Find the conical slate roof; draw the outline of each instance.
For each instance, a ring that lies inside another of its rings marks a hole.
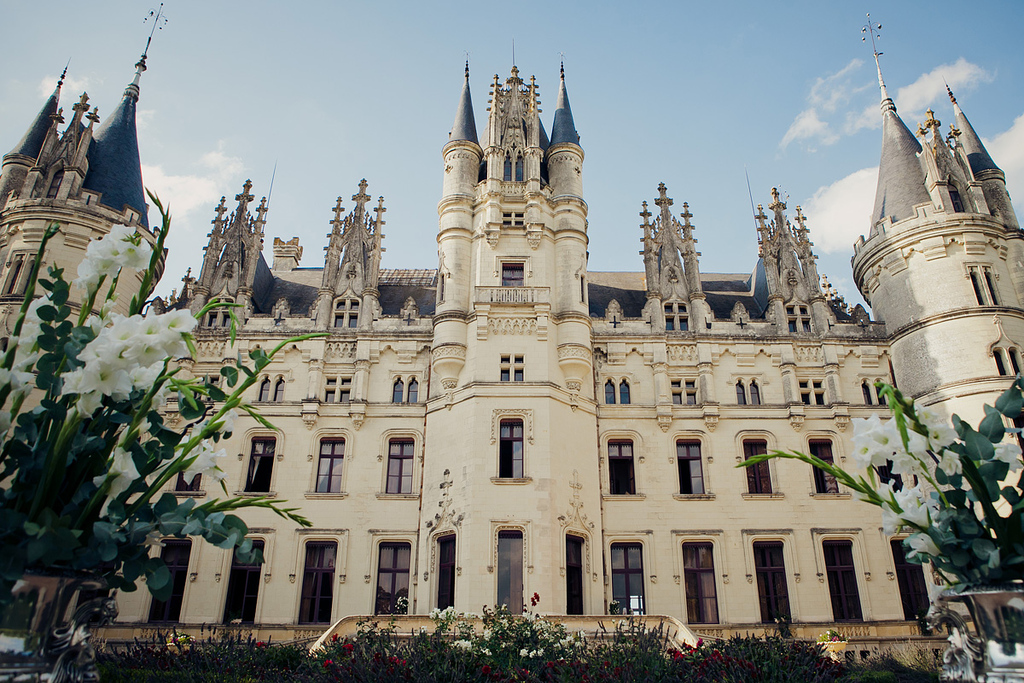
[[[579,144],[579,136],[575,128],[572,114],[566,89],[563,70],[558,94],[550,142],[552,146],[563,143]]]
[[[964,147],[972,172],[977,175],[980,171],[991,170],[1000,170],[991,157],[968,120],[963,113],[951,91],[947,88],[954,110],[956,126],[961,132],[958,142]]]
[[[476,129],[470,92],[468,63],[467,63],[464,83],[454,123],[450,133],[449,141],[464,140],[479,144]]]
[[[883,118],[881,156],[874,208],[872,214],[872,225],[888,216],[895,222],[914,216],[914,205],[932,201],[925,187],[925,175],[917,155],[922,151],[921,145],[897,114],[893,101],[888,98],[883,85],[882,114]]]
[[[137,84],[129,86],[118,106],[96,131],[88,153],[89,171],[83,183],[84,188],[101,194],[100,203],[120,212],[126,204],[140,214],[140,223],[148,229],[148,222],[136,128],[136,109],[138,94]]]
[[[18,144],[11,150],[10,154],[17,154],[37,158],[40,152],[47,133],[52,123],[51,116],[57,113],[60,90],[60,83],[45,103]]]

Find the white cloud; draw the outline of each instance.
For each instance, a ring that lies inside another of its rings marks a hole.
[[[1012,126],[1006,131],[997,135],[989,141],[983,141],[986,147],[995,162],[1006,174],[1007,188],[1012,198],[1016,198],[1015,209],[1019,219],[1024,216],[1024,113],[1016,118]]]
[[[207,208],[211,213],[222,192],[225,184],[243,169],[242,160],[227,155],[219,148],[202,156],[197,164],[204,169],[197,173],[182,175],[169,174],[162,166],[143,165],[142,169],[145,186],[158,195],[166,208],[169,204],[175,216],[180,218],[198,208]]]
[[[959,90],[968,91],[974,88],[979,82],[990,82],[994,76],[981,67],[961,57],[955,63],[941,65],[922,75],[912,83],[898,89],[894,98],[901,116],[909,128],[914,128],[913,122],[924,119],[924,110],[938,101],[947,100],[946,84],[955,91]],[[882,123],[878,104],[871,104],[858,115],[849,114],[844,133],[852,134],[863,128],[877,128]]]
[[[868,232],[878,173],[877,167],[870,167],[855,172],[829,185],[821,187],[804,205],[811,237],[817,250],[822,253],[850,252],[858,237]]]
[[[831,144],[838,140],[839,136],[830,129],[828,124],[819,119],[816,109],[810,108],[800,113],[793,122],[780,143],[780,148],[786,148],[792,141],[801,140],[818,139],[821,143],[826,145]]]
[[[817,139],[821,144],[828,145],[837,141],[840,137],[830,127],[828,123],[821,120],[820,113],[833,113],[840,105],[844,104],[856,90],[850,84],[850,75],[862,65],[862,60],[854,59],[836,73],[817,78],[807,97],[809,107],[798,114],[780,142],[780,148],[786,148],[792,141]]]
[[[86,91],[95,83],[88,77],[80,77],[66,76],[62,88],[62,92],[65,96],[69,93],[73,94],[76,100],[81,93]],[[52,94],[59,77],[58,75],[48,75],[42,78],[38,85],[38,91],[41,97],[45,98]]]

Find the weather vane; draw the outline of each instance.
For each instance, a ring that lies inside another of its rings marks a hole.
[[[161,3],[157,9],[151,9],[144,19],[144,24],[152,19],[152,28],[145,47],[142,58],[145,60],[149,48],[155,31],[162,28],[167,24],[168,20],[162,11],[164,3]]]
[[[862,35],[862,42],[865,42],[869,36],[871,39],[874,57],[875,57],[877,63],[877,58],[884,53],[878,51],[875,42],[876,34],[879,39],[881,38],[880,31],[882,27],[880,23],[875,23],[870,20],[870,13],[867,14],[868,23],[861,29]]]

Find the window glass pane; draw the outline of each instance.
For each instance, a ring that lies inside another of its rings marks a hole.
[[[507,605],[510,612],[514,614],[521,614],[523,610],[523,542],[522,533],[517,531],[501,531],[498,538],[497,597],[497,605]]]

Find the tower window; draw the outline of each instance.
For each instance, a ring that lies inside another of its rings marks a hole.
[[[620,404],[627,405],[631,403],[630,388],[629,384],[626,380],[622,380],[619,386]]]
[[[632,441],[612,441],[608,443],[610,493],[614,495],[632,495],[636,493],[634,471],[633,448]]]
[[[499,463],[498,472],[499,478],[524,478],[523,425],[522,420],[508,420],[500,423]]]
[[[505,382],[513,381],[520,382],[524,382],[524,356],[520,356],[502,355],[500,363],[500,381]]]
[[[525,227],[525,213],[509,212],[502,213],[502,223],[503,227]]]
[[[64,171],[58,171],[53,176],[47,192],[47,198],[56,198],[64,176]]]
[[[768,461],[763,461],[746,468],[748,488],[748,494],[772,494],[772,488]],[[745,440],[743,443],[745,459],[749,459],[757,455],[764,455],[767,451],[767,442],[763,440]]]
[[[504,160],[503,177],[503,181],[512,181],[512,161],[510,156],[506,156]]]
[[[334,328],[355,328],[358,326],[359,308],[359,301],[355,299],[347,299],[336,302],[334,316]]]
[[[403,379],[399,378],[394,381],[393,390],[392,403],[402,403],[404,398],[404,384]]]
[[[517,157],[515,163],[515,180],[521,182],[524,180],[524,162],[522,157]]]
[[[521,262],[516,263],[502,263],[502,287],[524,287],[525,264]]]
[[[703,494],[705,491],[702,474],[700,442],[677,441],[677,458],[680,494]]]
[[[269,379],[265,379],[261,384],[259,390],[258,401],[263,402],[269,401],[271,388],[271,383]]]
[[[810,332],[811,328],[808,307],[801,305],[791,305],[786,307],[788,326],[789,332]]]
[[[697,405],[697,391],[696,380],[684,380],[684,390],[685,404],[690,405]]]
[[[154,599],[150,606],[149,622],[167,622],[171,623],[179,621],[186,584],[191,545],[191,541],[184,539],[164,540],[161,557],[170,573],[171,593],[166,601]]]
[[[736,391],[737,405],[746,405],[747,402],[745,389],[742,380],[738,380],[735,387]]]
[[[407,398],[407,403],[414,403],[418,402],[418,383],[415,378],[411,378],[408,383]]]
[[[761,399],[760,394],[759,387],[756,380],[751,380],[749,385],[750,401],[750,405],[761,405]]]
[[[987,266],[968,266],[968,272],[978,305],[999,305],[999,300],[997,296],[997,289],[994,283],[995,278],[991,269]]]
[[[835,494],[839,493],[838,483],[833,475],[817,467],[813,467],[813,475],[815,487],[815,492],[819,494]],[[833,463],[832,445],[831,441],[825,440],[814,440],[809,443],[811,455],[812,455],[829,464]]]
[[[688,314],[687,305],[684,303],[673,302],[664,305],[665,319],[665,327],[666,331],[688,331]]]
[[[960,194],[958,190],[950,186],[949,191],[952,207],[954,212],[959,213],[964,212],[964,205]]]
[[[801,402],[806,405],[825,405],[825,394],[822,380],[807,380],[799,382]]]

